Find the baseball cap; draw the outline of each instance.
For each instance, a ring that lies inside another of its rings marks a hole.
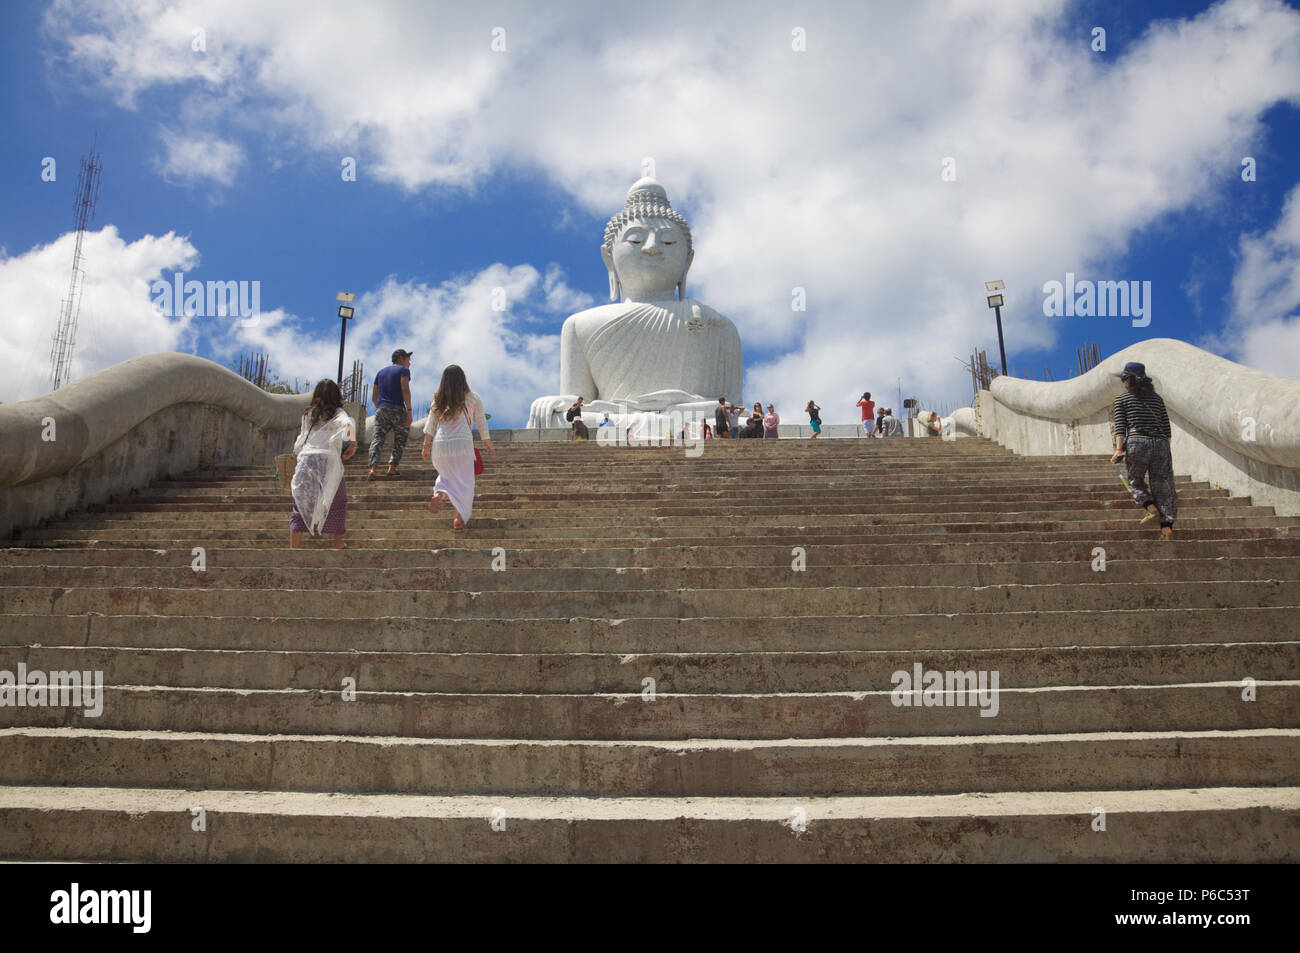
[[[412,357],[412,352],[407,351],[399,348],[392,353],[392,360],[394,364],[401,359]]]

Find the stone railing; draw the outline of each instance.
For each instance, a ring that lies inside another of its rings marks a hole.
[[[1037,382],[1005,377],[995,378],[989,391],[979,393],[975,408],[978,433],[1024,455],[1110,454],[1113,450],[1110,409],[1122,386],[1115,375],[1130,361],[1143,362],[1169,412],[1172,432],[1171,447],[1175,471],[1249,497],[1258,505],[1271,505],[1279,515],[1300,516],[1300,381],[1281,377],[1234,363],[1186,343],[1171,339],[1153,339],[1127,347],[1082,376],[1062,382]]]
[[[179,353],[158,353],[127,360],[39,398],[0,407],[0,539],[85,506],[149,486],[152,481],[196,469],[273,463],[274,455],[292,450],[308,395],[270,395],[234,373],[210,361]]]

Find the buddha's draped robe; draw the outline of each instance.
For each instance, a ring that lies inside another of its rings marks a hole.
[[[599,392],[589,396],[605,401],[644,400],[648,395],[664,391],[682,392],[694,399],[715,401],[720,396],[740,395],[741,359],[739,335],[731,322],[701,303],[689,299],[669,304],[627,303],[623,312],[585,334],[579,330],[579,347]],[[691,306],[697,306],[701,314],[694,316]]]

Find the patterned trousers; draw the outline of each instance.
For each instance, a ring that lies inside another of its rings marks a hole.
[[[1161,526],[1172,526],[1177,517],[1178,503],[1175,489],[1169,440],[1131,434],[1125,440],[1125,460],[1133,499],[1142,509],[1153,502],[1161,512]]]
[[[374,427],[369,450],[369,466],[377,467],[385,440],[391,431],[393,442],[390,465],[396,467],[400,464],[409,435],[409,429],[406,424],[405,408],[391,407],[382,407],[377,410],[374,420]]]

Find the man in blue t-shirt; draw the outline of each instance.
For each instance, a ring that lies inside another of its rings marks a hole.
[[[387,477],[400,478],[399,466],[409,434],[409,429],[412,423],[412,406],[410,388],[410,374],[411,352],[399,348],[393,352],[391,365],[381,370],[376,376],[372,396],[376,409],[369,453],[369,479],[374,480],[383,444],[391,431],[393,444],[387,472]]]

